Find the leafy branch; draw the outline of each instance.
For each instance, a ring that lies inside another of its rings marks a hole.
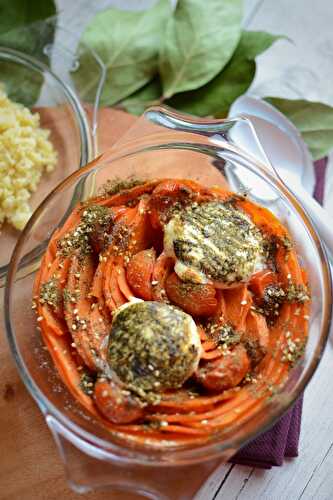
[[[100,105],[117,107],[139,116],[149,106],[163,102],[180,111],[200,116],[226,117],[233,101],[249,89],[256,75],[256,57],[271,47],[274,42],[283,37],[260,31],[242,31],[242,0],[178,0],[176,10],[171,12],[169,0],[159,0],[150,10],[136,12],[126,12],[113,8],[98,14],[87,28],[82,38],[80,66],[73,78],[81,96],[92,101],[95,97],[97,77],[94,73],[94,63],[84,44],[95,51],[105,63],[107,76]],[[333,146],[333,109],[327,105],[300,100],[269,98],[270,102],[289,118],[297,127],[315,159],[327,154]]]

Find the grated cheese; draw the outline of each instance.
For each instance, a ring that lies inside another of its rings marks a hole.
[[[44,171],[51,172],[55,167],[57,160],[57,154],[48,138],[50,133],[48,129],[40,129],[40,117],[38,113],[33,113],[21,104],[10,101],[0,84],[0,226],[6,221],[19,230],[23,229],[31,215],[32,211],[28,202],[32,194],[36,189]]]

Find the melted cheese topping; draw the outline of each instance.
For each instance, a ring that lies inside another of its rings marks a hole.
[[[198,283],[205,283],[210,282],[230,284],[245,280],[262,265],[262,237],[258,229],[246,215],[229,204],[214,201],[199,205],[195,203],[175,215],[165,227],[164,246],[166,253],[176,258],[175,271],[182,280]]]

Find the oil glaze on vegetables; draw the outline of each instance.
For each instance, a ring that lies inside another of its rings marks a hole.
[[[55,229],[35,280],[33,307],[37,312],[37,325],[61,378],[76,400],[104,426],[139,443],[167,444],[201,443],[222,433],[232,424],[241,423],[257,412],[284,384],[291,368],[302,359],[307,337],[310,301],[306,275],[300,264],[288,232],[272,213],[244,197],[215,186],[209,188],[187,179],[162,179],[147,182],[107,186],[103,195],[77,205],[62,228]]]

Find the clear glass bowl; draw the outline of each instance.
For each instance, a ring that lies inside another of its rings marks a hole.
[[[78,98],[68,85],[64,84],[62,80],[40,61],[20,52],[8,48],[0,47],[0,80],[7,84],[6,90],[10,98],[27,106],[40,114],[41,126],[50,130],[50,139],[58,154],[58,163],[53,172],[43,175],[37,189],[29,201],[32,208],[35,209],[45,197],[50,192],[66,177],[92,160],[95,154],[93,144],[91,128],[84,110]],[[1,229],[0,240],[1,249],[0,264],[0,286],[3,284],[10,256],[20,233],[7,224]],[[41,92],[29,95],[21,90],[24,84],[25,89],[41,85]],[[18,85],[13,75],[17,75],[22,83]]]
[[[332,293],[329,269],[325,253],[309,218],[296,200],[264,162],[265,155],[248,120],[240,117],[229,121],[192,121],[162,108],[156,108],[148,111],[138,122],[135,130],[112,150],[63,181],[38,207],[16,245],[10,264],[5,295],[6,329],[12,352],[23,380],[38,404],[55,438],[72,487],[78,491],[85,491],[99,486],[138,492],[152,498],[190,498],[219,461],[225,461],[248,441],[271,426],[292,404],[306,387],[321,358],[330,326]],[[233,183],[236,175],[241,176],[243,187],[248,176],[257,176],[259,190],[248,194],[276,214],[290,230],[303,264],[308,271],[312,297],[311,314],[309,324],[309,338],[303,362],[292,370],[283,389],[246,421],[228,428],[219,438],[200,446],[143,447],[112,434],[101,426],[75,402],[58,377],[36,329],[36,319],[31,307],[32,284],[40,261],[40,254],[31,254],[31,249],[44,245],[53,232],[63,221],[72,203],[97,193],[106,180],[131,176],[142,178],[184,177],[196,180],[206,185],[225,184],[225,176]],[[244,137],[249,147],[244,151]]]

